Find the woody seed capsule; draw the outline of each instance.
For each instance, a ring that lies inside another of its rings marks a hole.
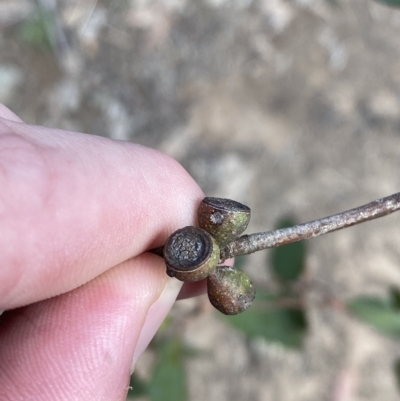
[[[232,241],[246,229],[250,219],[250,208],[238,202],[229,199],[205,197],[198,207],[198,216],[199,226],[211,234],[215,239],[220,247],[223,247]]]

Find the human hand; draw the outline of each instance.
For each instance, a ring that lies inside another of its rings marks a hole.
[[[61,400],[125,400],[131,372],[135,362],[148,344],[178,295],[181,283],[166,276],[163,259],[145,251],[163,244],[170,233],[181,227],[194,224],[196,208],[203,197],[202,191],[178,163],[157,151],[136,145],[83,134],[26,125],[8,109],[0,105],[0,309],[5,311],[0,318],[0,399]],[[202,285],[195,284],[182,290],[187,297],[203,289]]]

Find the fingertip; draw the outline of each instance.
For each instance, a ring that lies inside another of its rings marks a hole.
[[[133,373],[137,361],[143,352],[145,350],[156,333],[158,329],[166,317],[172,306],[176,300],[183,283],[173,278],[169,278],[160,296],[151,306],[147,314],[146,319],[142,328],[137,342],[132,360],[130,372]]]

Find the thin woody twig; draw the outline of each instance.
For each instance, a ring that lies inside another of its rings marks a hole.
[[[315,237],[385,216],[399,210],[400,208],[400,193],[396,193],[387,197],[375,200],[365,205],[340,213],[320,219],[297,225],[292,227],[275,230],[247,235],[243,235],[230,243],[221,250],[220,263],[231,257],[249,254],[259,251]],[[163,246],[149,251],[163,257]]]
[[[325,234],[358,224],[388,215],[400,209],[400,192],[387,197],[379,199],[362,206],[337,214],[291,227],[270,231],[241,236],[229,244],[221,250],[221,262],[231,257],[248,254],[258,251],[291,243]]]

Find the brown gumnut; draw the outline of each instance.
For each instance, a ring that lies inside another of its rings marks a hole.
[[[214,238],[204,229],[188,226],[176,231],[168,238],[164,248],[164,258],[166,262],[167,270],[167,274],[172,277],[176,277],[179,281],[196,281],[206,278],[215,268],[219,261],[220,253],[220,249]]]

